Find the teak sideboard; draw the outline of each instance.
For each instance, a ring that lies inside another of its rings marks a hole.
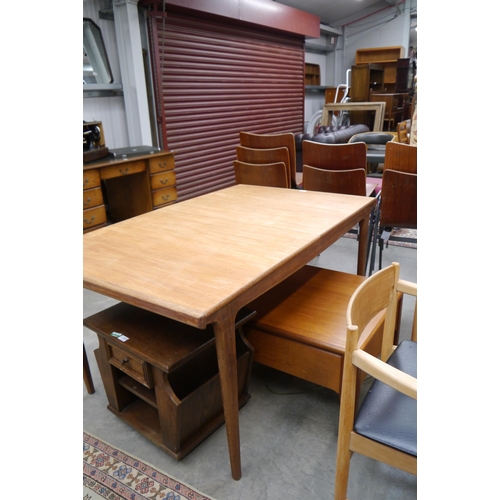
[[[166,151],[159,152],[124,158],[107,158],[84,164],[83,169],[83,233],[105,226],[108,222],[118,222],[153,210],[171,204],[177,200],[174,153]]]

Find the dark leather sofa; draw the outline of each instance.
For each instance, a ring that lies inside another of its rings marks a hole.
[[[295,134],[296,156],[297,169],[298,173],[302,171],[302,141],[307,140],[328,144],[332,144],[347,143],[352,136],[356,134],[370,131],[369,127],[363,124],[356,124],[358,125],[338,126],[320,126],[317,134],[311,134],[303,133]]]

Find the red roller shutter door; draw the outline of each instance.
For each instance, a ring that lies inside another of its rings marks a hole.
[[[233,163],[241,129],[258,133],[287,132],[297,133],[303,131],[304,99],[304,57],[303,38],[261,31],[245,26],[231,25],[169,12],[166,18],[152,19],[152,42],[156,65],[158,110],[163,114],[159,134],[165,148],[175,152],[177,187],[179,201],[223,188],[234,184]]]

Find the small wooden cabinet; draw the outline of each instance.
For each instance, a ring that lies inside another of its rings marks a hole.
[[[385,71],[383,65],[375,64],[358,64],[351,67],[351,81],[350,98],[351,102],[369,102],[370,91],[375,91],[382,92],[384,88],[384,77]],[[351,124],[364,124],[368,126],[373,130],[373,119],[368,111],[350,111],[350,120]]]
[[[83,320],[84,326],[94,331],[99,336],[99,346],[95,354],[109,404],[108,409],[174,458],[180,460],[224,423],[223,409],[213,328],[200,330],[124,303],[120,303]],[[240,408],[250,399],[248,389],[253,355],[253,350],[241,333],[241,326],[255,315],[254,311],[242,309],[236,319],[237,372],[239,404]]]
[[[177,199],[174,153],[164,151],[153,153],[117,159],[109,157],[89,163],[83,164],[83,228],[84,232],[97,229],[111,222],[118,222],[174,203]]]

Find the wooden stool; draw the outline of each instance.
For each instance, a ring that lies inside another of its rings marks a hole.
[[[95,353],[109,404],[108,409],[174,458],[180,460],[220,426],[224,423],[224,418],[213,327],[201,330],[124,303],[120,303],[83,320],[85,326],[97,333],[99,340],[99,346]],[[235,327],[238,331],[236,338],[238,362],[238,391],[240,408],[250,399],[248,389],[252,360],[252,349],[240,333],[242,325],[256,313],[245,309],[238,314]]]
[[[345,350],[345,339],[347,326],[346,317],[347,306],[352,294],[366,277],[309,266],[305,266],[287,279],[248,305],[248,307],[257,311],[256,315],[244,328],[245,336],[254,349],[254,361],[331,389],[340,394],[342,382],[343,358]],[[373,324],[377,326],[374,333],[368,338],[365,333],[363,341],[369,352],[375,355],[380,351],[383,323],[383,316],[379,315]]]

